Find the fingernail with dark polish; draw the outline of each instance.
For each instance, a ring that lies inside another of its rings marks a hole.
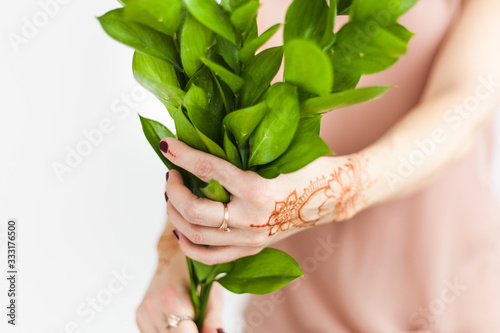
[[[217,331],[217,333],[225,333],[225,332],[222,328],[218,328]]]
[[[177,230],[173,230],[173,233],[177,240],[179,240],[179,236]]]
[[[168,201],[168,196],[166,192],[164,193],[165,195],[165,199],[167,203]]]
[[[159,149],[163,152],[166,153],[168,152],[168,143],[165,141],[160,141],[159,145]]]
[[[169,172],[167,172],[166,175],[166,180],[168,183],[169,176]]]

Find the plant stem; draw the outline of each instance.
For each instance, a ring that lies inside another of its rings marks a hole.
[[[205,318],[207,306],[213,281],[201,285],[200,294],[200,307],[197,318],[195,320],[196,324],[200,333],[202,330],[202,326]]]
[[[198,293],[197,294],[198,284],[196,279],[196,275],[194,271],[194,265],[191,259],[187,257],[186,256],[186,260],[189,273],[190,277],[190,283],[191,299],[193,303],[195,318],[198,318],[200,309],[200,299]]]
[[[194,309],[194,315],[195,313],[194,321],[198,328],[199,332],[201,332],[206,313],[207,306],[209,298],[212,285],[214,281],[212,275],[216,268],[216,266],[213,267],[211,272],[208,277],[207,281],[202,281],[200,282],[197,278],[192,259],[186,257],[186,260],[190,277],[190,285],[191,297]]]

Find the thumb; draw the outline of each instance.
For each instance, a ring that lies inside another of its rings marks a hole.
[[[222,287],[219,283],[214,283],[211,291],[209,300],[207,306],[207,311],[202,329],[202,333],[225,333],[224,327],[222,319],[223,296],[222,291]]]

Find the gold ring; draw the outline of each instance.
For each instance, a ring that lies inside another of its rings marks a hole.
[[[169,314],[167,317],[167,323],[163,326],[168,329],[173,328],[177,328],[180,322],[184,320],[190,320],[194,321],[193,317],[185,315],[186,316],[178,316],[173,314]]]
[[[228,227],[229,215],[228,206],[227,208],[227,203],[223,203],[224,207],[224,218],[222,223],[220,227],[218,228],[222,231],[226,232],[230,232],[230,230]]]

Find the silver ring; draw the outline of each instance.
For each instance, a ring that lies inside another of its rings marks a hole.
[[[224,207],[224,218],[222,223],[219,229],[224,232],[230,232],[230,230],[228,227],[229,215],[228,206],[227,208],[227,203],[223,203]]]
[[[167,317],[167,323],[163,326],[168,329],[173,328],[177,328],[180,322],[184,320],[195,320],[190,316],[185,315],[183,316],[177,316],[173,314],[169,314]]]

